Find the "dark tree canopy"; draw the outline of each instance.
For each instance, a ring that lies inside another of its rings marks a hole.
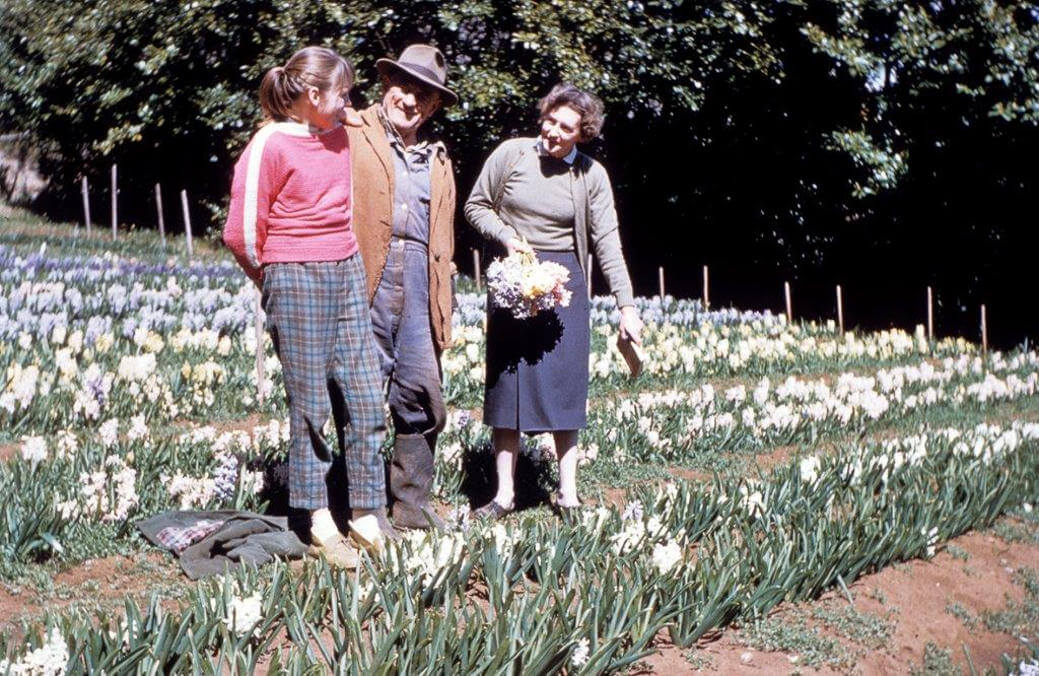
[[[1039,138],[1039,8],[1022,0],[930,0],[640,1],[564,0],[537,2],[198,0],[194,2],[7,0],[0,9],[0,131],[25,131],[42,156],[52,189],[42,205],[73,218],[80,174],[102,186],[110,163],[119,162],[125,214],[142,225],[152,224],[151,186],[160,180],[170,190],[184,188],[209,207],[209,226],[219,225],[233,161],[259,120],[256,92],[262,73],[308,42],[333,47],[351,58],[362,78],[356,91],[358,105],[379,97],[373,62],[416,41],[433,42],[445,52],[462,103],[434,121],[457,161],[463,196],[487,153],[506,136],[534,131],[533,103],[554,83],[564,79],[597,92],[607,103],[605,138],[589,150],[604,161],[614,181],[637,291],[653,294],[656,265],[666,265],[674,292],[698,295],[701,264],[712,265],[716,301],[779,307],[782,280],[794,280],[799,306],[808,315],[832,313],[832,284],[843,283],[851,321],[910,324],[920,319],[924,285],[938,289],[940,326],[973,335],[978,302],[988,302],[996,333],[1009,342],[1039,333],[1029,268],[1039,241],[1031,212],[1039,186],[1034,165]],[[460,225],[460,251],[476,240]]]

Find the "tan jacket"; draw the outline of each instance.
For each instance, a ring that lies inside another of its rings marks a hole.
[[[391,148],[378,113],[378,103],[360,112],[364,124],[359,127],[347,126],[351,158],[353,189],[353,225],[366,271],[370,303],[373,299],[386,263],[393,228],[394,164]],[[430,176],[429,283],[431,328],[435,345],[442,351],[450,344],[452,304],[451,265],[454,247],[453,223],[456,203],[456,193],[452,163],[442,148],[433,157]]]

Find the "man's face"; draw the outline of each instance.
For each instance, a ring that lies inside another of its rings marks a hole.
[[[402,76],[396,75],[384,80],[385,91],[382,103],[385,112],[390,122],[402,137],[413,136],[424,122],[437,111],[440,105],[440,95],[436,90],[416,80]]]

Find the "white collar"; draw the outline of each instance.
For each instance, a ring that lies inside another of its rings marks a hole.
[[[334,131],[342,125],[337,121],[330,129],[323,131],[317,131],[312,129],[308,124],[292,120],[281,121],[276,123],[278,130],[290,135],[303,137],[310,136],[320,136]]]
[[[573,165],[577,155],[578,151],[576,144],[575,144],[567,155],[562,158],[562,161],[569,165]],[[538,153],[544,156],[550,156],[544,146],[542,139],[539,136],[535,145],[538,151]]]

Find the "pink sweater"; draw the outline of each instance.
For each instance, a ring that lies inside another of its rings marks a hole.
[[[349,148],[345,129],[341,126],[321,134],[312,134],[302,123],[280,122],[265,125],[253,136],[235,167],[228,217],[223,232],[223,240],[250,278],[258,283],[262,276],[262,265],[268,263],[334,261],[348,258],[359,249],[351,226],[352,214],[352,192]]]

